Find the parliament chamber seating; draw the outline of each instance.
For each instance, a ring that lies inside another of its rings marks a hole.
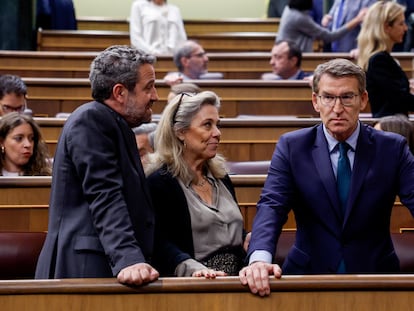
[[[33,279],[35,274],[35,270],[38,258],[46,236],[46,232],[16,232],[0,231],[0,279]]]
[[[46,232],[0,232],[0,280],[25,279],[33,279],[35,274],[36,263],[46,236]],[[392,238],[396,252],[400,260],[401,273],[414,273],[414,232],[408,232],[404,233],[392,233]],[[294,242],[295,238],[295,231],[283,231],[279,239],[274,261],[281,266]]]
[[[88,78],[90,62],[99,52],[59,51],[12,51],[2,50],[0,53],[0,74],[6,73],[18,75],[24,77],[75,78]],[[259,79],[262,73],[271,71],[271,66],[269,65],[270,55],[270,48],[267,52],[212,52],[208,51],[209,62],[208,67],[210,72],[222,72],[224,79]],[[303,53],[302,65],[301,66],[305,72],[313,72],[317,65],[333,58],[345,58],[351,60],[349,53],[329,53],[317,52],[315,53]],[[166,55],[162,56],[158,56],[155,65],[156,77],[161,80],[167,72],[176,71],[171,55]],[[414,53],[392,53],[392,56],[397,59],[403,69],[409,78],[412,78]]]

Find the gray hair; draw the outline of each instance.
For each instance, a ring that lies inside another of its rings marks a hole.
[[[108,48],[98,54],[91,64],[89,77],[92,89],[92,96],[96,101],[103,102],[110,97],[114,85],[119,83],[125,86],[129,91],[133,91],[140,78],[138,73],[139,69],[142,64],[154,64],[156,60],[155,56],[148,54],[138,49],[128,46],[116,45]]]
[[[150,172],[164,165],[166,165],[170,173],[175,177],[179,177],[186,181],[190,181],[193,177],[193,173],[187,165],[182,156],[185,146],[182,141],[178,139],[178,133],[189,128],[194,117],[204,105],[212,105],[220,110],[220,101],[218,96],[212,91],[205,91],[197,94],[193,94],[183,93],[175,97],[166,107],[163,112],[155,134],[155,139],[156,161],[150,171]],[[219,178],[224,177],[226,173],[224,164],[225,160],[221,155],[217,154],[214,158],[207,160],[205,168],[211,171],[214,177]]]
[[[362,68],[350,61],[346,59],[342,59],[338,58],[329,61],[318,65],[314,72],[312,89],[313,87],[313,92],[317,94],[319,91],[319,83],[322,75],[326,74],[331,76],[335,78],[350,77],[355,77],[358,81],[358,90],[361,95],[366,89],[366,82],[365,73]]]
[[[184,69],[181,60],[182,57],[189,58],[194,50],[198,44],[198,43],[192,40],[187,40],[176,50],[173,56],[173,60],[179,72],[182,72]]]

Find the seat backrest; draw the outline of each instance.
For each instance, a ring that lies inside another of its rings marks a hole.
[[[34,278],[37,261],[46,236],[46,232],[0,232],[0,279],[30,279]]]
[[[414,273],[414,232],[407,232],[403,233],[391,233],[391,237],[394,245],[395,251],[400,261],[400,269],[401,273]],[[287,256],[290,249],[293,245],[295,240],[296,231],[283,231],[279,239],[276,253],[275,258],[275,262],[281,266]]]

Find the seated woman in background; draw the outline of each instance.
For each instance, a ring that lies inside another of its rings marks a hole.
[[[360,32],[358,39],[358,65],[366,71],[366,81],[372,115],[376,118],[396,114],[401,114],[408,115],[409,111],[414,111],[414,97],[413,92],[406,74],[398,63],[390,54],[395,44],[403,42],[404,35],[407,30],[404,14],[405,8],[396,2],[388,1],[378,1],[369,8]]]
[[[154,265],[162,276],[191,276],[212,278],[225,275],[237,275],[243,265],[245,254],[243,246],[244,236],[242,215],[237,203],[233,186],[226,172],[224,158],[217,154],[221,133],[219,129],[219,112],[220,102],[218,96],[209,90],[194,95],[185,93],[177,96],[168,104],[164,110],[155,134],[155,157],[147,179],[156,213],[156,244],[153,259]]]
[[[397,133],[405,137],[412,153],[414,154],[414,128],[411,122],[406,115],[397,114],[395,115],[387,116],[380,118],[378,122],[374,126],[375,129],[391,132]]]
[[[132,3],[130,15],[130,41],[133,46],[146,52],[157,55],[161,55],[172,54],[175,48],[187,39],[187,37],[179,8],[175,5],[167,4],[165,0],[137,0]]]
[[[41,136],[40,128],[31,117],[17,112],[12,112],[3,116],[0,120],[0,176],[30,176],[51,175],[51,163],[48,156],[47,147]]]

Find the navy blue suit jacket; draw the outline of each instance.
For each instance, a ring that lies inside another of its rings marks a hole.
[[[413,215],[414,209],[414,159],[403,137],[393,133],[378,131],[365,125],[361,125],[355,155],[350,192],[345,216],[342,215],[327,143],[321,124],[314,127],[287,133],[280,138],[272,158],[268,176],[258,203],[256,216],[253,224],[252,237],[249,247],[248,256],[255,250],[265,250],[274,255],[279,235],[291,209],[294,213],[297,227],[296,240],[283,265],[282,269],[285,274],[311,274],[336,273],[340,260],[344,259],[348,273],[374,273],[395,272],[399,271],[399,261],[395,253],[390,234],[390,217],[392,208],[397,194]]]

